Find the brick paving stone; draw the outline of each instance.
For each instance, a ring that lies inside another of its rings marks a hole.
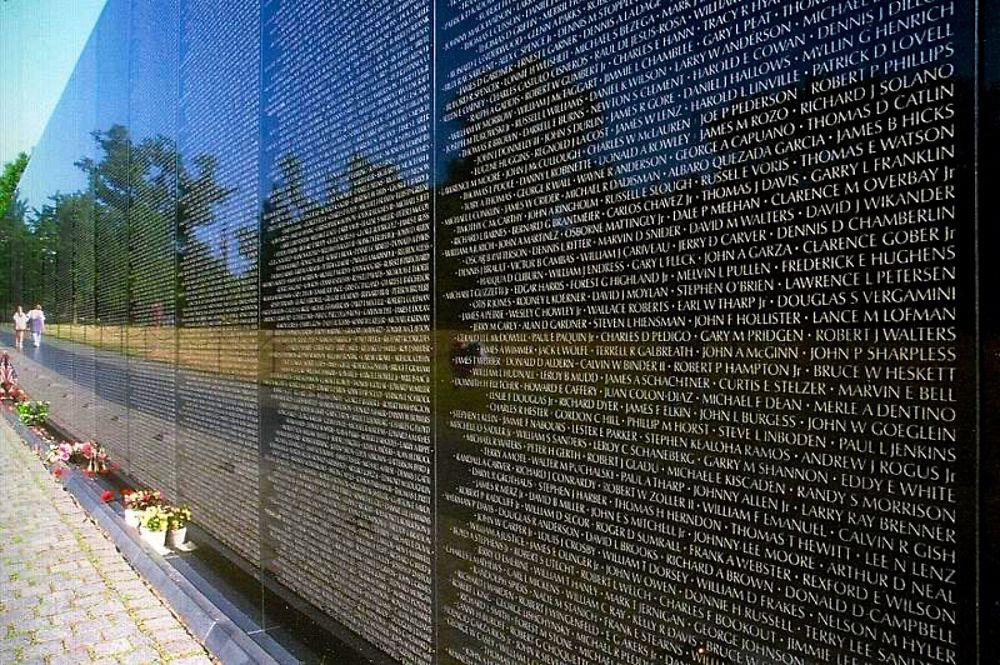
[[[150,607],[137,610],[132,614],[138,619],[144,621],[157,619],[163,617],[168,617],[173,616],[164,607]]]
[[[73,591],[74,595],[79,596],[86,596],[96,594],[104,594],[109,590],[106,584],[99,582],[93,582],[93,583],[81,585],[74,588]]]
[[[32,615],[30,619],[22,621],[17,624],[18,629],[22,631],[46,631],[58,626],[62,625],[62,621],[51,617],[40,617]]]
[[[37,579],[20,577],[16,580],[17,584],[17,588],[16,592],[19,597],[24,597],[45,595],[51,593],[52,589],[48,583],[40,584]]]
[[[118,638],[130,638],[142,632],[140,626],[130,620],[126,620],[104,626],[101,631],[105,639],[110,640]],[[174,625],[176,627],[177,623],[175,618]]]
[[[92,595],[87,595],[78,597],[73,599],[72,603],[75,608],[81,608],[83,609],[108,602],[105,594],[94,594]]]
[[[114,595],[114,592],[109,590],[110,599],[98,606],[87,609],[91,615],[95,617],[120,616],[129,614],[129,609],[121,599]],[[163,605],[154,597],[150,595],[153,601],[156,601],[156,607],[165,609]]]
[[[62,612],[51,616],[54,620],[72,625],[82,621],[88,620],[88,615],[86,611],[82,609],[78,609],[68,610],[64,608]]]
[[[199,644],[189,637],[187,638],[164,644],[163,649],[171,661],[178,657],[193,655],[200,650]]]
[[[170,629],[160,629],[155,632],[157,639],[165,643],[175,643],[185,641],[193,641],[193,639],[187,631],[181,628],[172,628]]]
[[[46,665],[160,665],[179,658],[192,665],[212,663],[202,646],[193,638],[129,565],[116,548],[20,440],[9,424],[0,420],[0,466],[6,470],[0,488],[0,662]]]
[[[32,642],[24,648],[24,659],[28,662],[41,662],[49,657],[62,653],[65,649],[61,641],[50,641],[46,642]]]
[[[27,635],[17,634],[19,635],[4,637],[0,636],[0,663],[5,663],[8,661],[2,657],[6,654],[13,654],[17,649],[22,649],[31,643],[30,639]]]
[[[159,607],[161,605],[157,600],[146,595],[139,596],[123,597],[120,600],[131,610],[139,610]]]
[[[171,661],[170,665],[212,665],[210,659],[204,656],[193,656]]]
[[[52,656],[47,665],[80,665],[83,663],[92,663],[88,647],[72,647]]]
[[[62,562],[49,567],[49,572],[55,574],[64,572],[69,573],[77,573],[80,569],[85,567],[78,562],[72,561]]]
[[[172,616],[159,616],[158,618],[142,621],[142,626],[149,631],[168,630],[176,626],[176,622]]]
[[[164,661],[155,650],[149,649],[139,649],[119,658],[118,662],[124,665],[158,665]],[[172,665],[176,661],[170,661]]]
[[[43,630],[36,631],[35,640],[40,643],[51,641],[58,641],[61,643],[65,640],[71,638],[73,634],[71,629],[64,625],[54,626]]]
[[[107,639],[93,646],[91,650],[95,655],[104,656],[129,652],[133,651],[133,646],[127,637],[120,637],[116,639]]]
[[[104,640],[102,633],[95,629],[82,632],[76,633],[68,637],[63,641],[64,647],[68,650],[75,650],[80,649],[87,650]]]
[[[101,630],[100,624],[92,621],[73,626],[73,636],[71,639],[76,640],[78,644],[93,644],[104,639]]]

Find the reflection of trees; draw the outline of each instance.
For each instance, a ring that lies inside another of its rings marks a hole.
[[[31,236],[31,231],[27,223],[28,211],[23,201],[16,199],[9,204],[6,212],[0,219],[0,260],[3,266],[3,291],[5,300],[4,311],[11,311],[17,305],[28,301],[34,295],[33,290],[25,288],[25,277],[32,274],[31,266],[33,262],[28,258]],[[29,278],[29,283],[34,284],[35,280]]]
[[[394,166],[373,163],[361,154],[350,157],[342,178],[327,177],[327,183],[344,182],[343,190],[329,185],[322,198],[310,198],[300,162],[293,156],[285,156],[278,164],[278,176],[264,207],[261,242],[263,253],[261,283],[265,320],[280,321],[300,308],[295,299],[310,298],[311,321],[332,326],[429,324],[430,203],[426,187],[408,185]]]
[[[94,132],[95,153],[75,163],[87,176],[87,190],[52,196],[40,210],[29,210],[18,201],[2,219],[0,251],[9,270],[5,274],[4,292],[9,304],[43,302],[56,322],[148,323],[173,318],[176,303],[184,303],[183,281],[179,281],[176,268],[179,257],[195,263],[211,284],[236,284],[242,278],[227,266],[225,255],[199,235],[199,230],[215,223],[214,208],[233,192],[219,184],[216,158],[206,155],[195,156],[188,167],[171,139],[159,135],[134,142],[125,127],[116,124],[107,130]]]

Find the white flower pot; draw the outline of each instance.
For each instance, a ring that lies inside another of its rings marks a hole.
[[[141,537],[157,549],[162,549],[165,545],[166,531],[151,531],[147,529],[141,529]]]
[[[139,518],[141,511],[133,509],[124,509],[124,521],[126,525],[135,528],[139,528]]]
[[[167,534],[167,542],[171,548],[176,548],[182,545],[186,542],[186,535],[187,527],[182,527],[184,528],[170,530]]]

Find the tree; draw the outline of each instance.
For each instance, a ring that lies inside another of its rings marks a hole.
[[[198,298],[199,288],[208,302],[220,290],[248,291],[246,275],[255,275],[255,256],[245,255],[242,271],[229,267],[225,253],[220,255],[209,245],[219,223],[215,210],[236,190],[220,185],[215,156],[198,154],[188,162],[179,155],[174,141],[161,135],[134,141],[125,126],[115,124],[104,131],[91,132],[97,150],[74,163],[87,175],[87,187],[83,191],[53,194],[41,208],[32,210],[12,196],[4,214],[0,214],[0,303],[5,311],[15,304],[43,302],[54,322],[72,322],[145,325],[176,320],[177,306]],[[3,174],[12,194],[28,156],[22,155],[16,164],[9,164]],[[196,312],[206,303],[194,302]]]
[[[0,218],[5,217],[8,208],[14,199],[17,186],[29,160],[27,153],[21,152],[14,160],[5,164],[0,179]]]

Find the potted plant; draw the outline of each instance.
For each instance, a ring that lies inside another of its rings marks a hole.
[[[140,518],[141,534],[144,540],[157,548],[164,548],[168,521],[167,513],[159,506],[150,506],[143,511]]]
[[[166,509],[168,526],[167,539],[168,544],[175,549],[186,541],[186,528],[191,519],[191,510],[186,506],[170,507]]]
[[[121,492],[124,509],[123,514],[126,525],[137,529],[139,525],[139,518],[142,512],[138,507],[137,501],[135,497],[138,493],[128,489],[123,489]]]
[[[144,490],[135,491],[129,490],[122,490],[122,494],[124,506],[124,518],[127,525],[137,528],[140,524],[140,518],[146,509],[155,506],[159,506],[161,502],[161,496],[158,491]]]

